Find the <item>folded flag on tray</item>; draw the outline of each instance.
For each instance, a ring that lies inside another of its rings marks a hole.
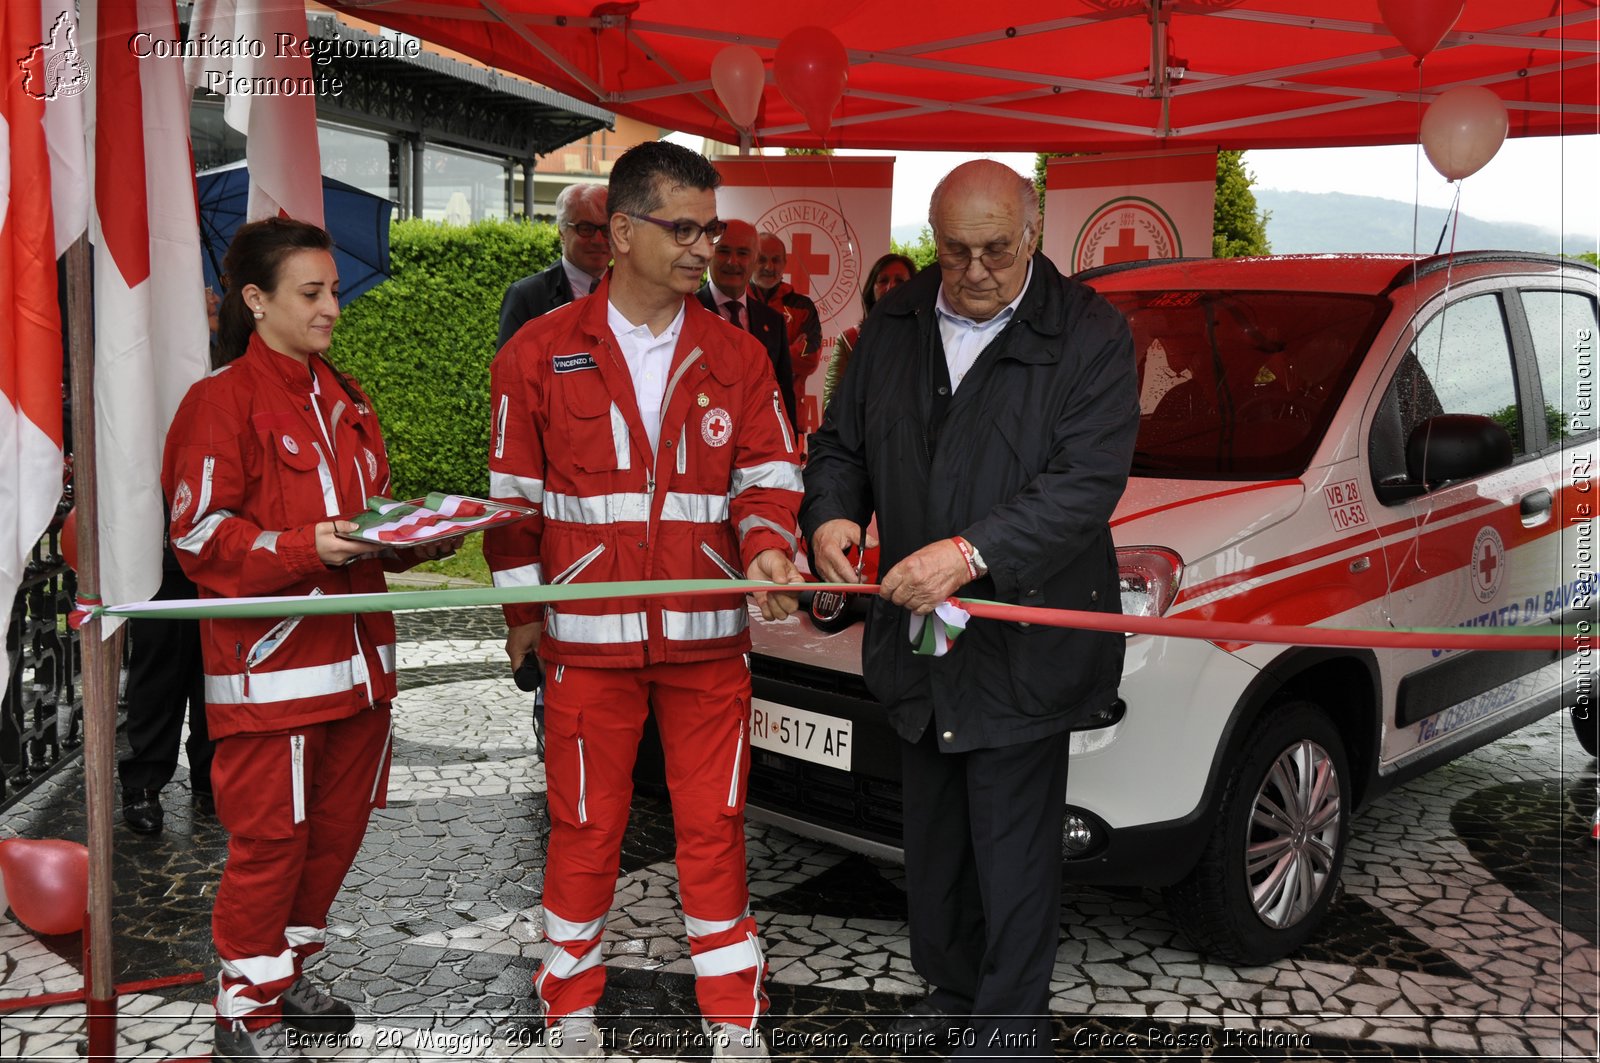
[[[479,530],[517,520],[529,515],[526,510],[468,497],[434,492],[419,500],[403,502],[381,497],[369,498],[367,510],[350,518],[359,528],[347,537],[370,542],[398,545],[411,545]]]

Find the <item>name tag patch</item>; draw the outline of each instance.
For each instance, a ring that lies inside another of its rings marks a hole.
[[[553,361],[553,371],[558,374],[591,369],[597,369],[597,365],[590,353],[582,352],[573,354],[554,356]]]

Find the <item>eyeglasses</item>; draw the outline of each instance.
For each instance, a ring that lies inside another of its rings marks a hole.
[[[704,225],[687,220],[669,221],[643,214],[631,213],[630,217],[649,222],[670,232],[675,242],[685,247],[695,244],[703,234],[710,238],[711,244],[716,244],[721,240],[727,229],[727,223],[716,218]]]
[[[947,271],[964,271],[969,268],[975,256],[985,268],[991,271],[1002,270],[1013,265],[1030,234],[1030,228],[1025,226],[1014,249],[1010,251],[996,250],[988,250],[974,256],[968,248],[963,248],[957,251],[940,252],[937,256],[937,261],[940,268]]]
[[[562,223],[562,227],[574,230],[581,239],[591,239],[598,234],[609,241],[609,229],[605,226],[585,221],[569,222]]]

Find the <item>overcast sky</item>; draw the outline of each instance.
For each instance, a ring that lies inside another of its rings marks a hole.
[[[1509,139],[1489,165],[1460,183],[1462,213],[1489,220],[1522,222],[1595,240],[1600,228],[1600,137]],[[1456,188],[1437,174],[1417,146],[1248,151],[1244,160],[1260,188],[1318,192],[1338,191],[1448,208]],[[954,152],[877,152],[844,150],[841,154],[896,154],[893,226],[924,222],[931,188],[945,172],[974,155]],[[1026,153],[995,153],[989,156],[1031,176],[1034,156]]]

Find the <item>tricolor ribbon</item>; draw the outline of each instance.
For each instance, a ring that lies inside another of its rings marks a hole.
[[[67,620],[69,627],[73,630],[78,630],[87,622],[104,611],[102,599],[97,596],[80,596],[75,599],[73,608],[68,613]]]
[[[170,618],[275,617],[409,611],[605,599],[644,600],[668,597],[686,598],[777,590],[833,590],[850,594],[879,594],[879,585],[815,583],[784,586],[763,581],[707,579],[597,583],[393,592],[306,597],[292,596],[228,599],[166,600],[93,608],[92,615]],[[972,617],[1059,627],[1211,640],[1231,648],[1256,643],[1310,646],[1412,649],[1573,650],[1579,631],[1555,625],[1507,627],[1492,634],[1458,628],[1333,628],[1143,616],[1075,610],[1028,607],[976,599],[953,598],[953,602]]]
[[[349,519],[358,526],[357,537],[367,541],[402,546],[465,533],[516,520],[528,515],[526,511],[463,496],[433,492],[417,502],[402,502],[382,497],[369,498],[366,510]]]
[[[927,616],[914,614],[910,616],[910,636],[914,654],[941,657],[950,652],[957,638],[965,629],[971,615],[959,605],[955,599],[949,599],[936,606],[933,613]]]

